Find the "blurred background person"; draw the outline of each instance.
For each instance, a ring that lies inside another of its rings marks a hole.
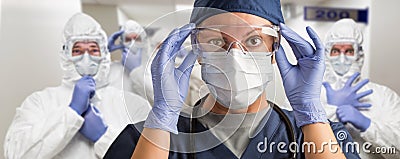
[[[165,28],[164,34],[169,33],[174,28],[188,22],[183,16],[176,16],[158,23],[152,22],[162,20],[166,16],[182,10],[190,9],[193,5],[194,0],[176,0],[172,1],[160,0],[151,1],[147,0],[56,0],[43,0],[39,1],[25,0],[1,0],[0,33],[0,72],[4,76],[0,81],[0,86],[3,90],[0,94],[0,143],[4,144],[6,133],[16,113],[16,108],[20,106],[27,96],[46,87],[58,86],[62,78],[62,71],[59,65],[59,53],[62,44],[61,40],[61,33],[67,20],[75,13],[82,12],[89,14],[101,24],[103,30],[107,33],[108,37],[113,33],[129,19],[134,20],[146,28],[147,36],[151,38],[153,34],[149,29]],[[299,1],[281,0],[283,16],[287,25],[303,37],[308,36],[304,28],[309,25],[319,33],[323,38],[332,25],[341,17],[346,15],[355,20],[364,34],[363,46],[364,52],[364,62],[361,76],[388,87],[396,92],[400,92],[400,76],[396,73],[399,65],[400,54],[397,53],[397,43],[400,32],[395,31],[400,24],[399,15],[393,14],[400,2],[395,0],[385,2],[370,0],[358,1],[338,0],[334,1],[318,0]],[[281,82],[278,69],[275,69],[275,85],[271,84],[272,89],[266,88],[271,92],[266,92],[268,99],[281,106],[286,97]],[[365,21],[360,21],[360,14],[352,14],[354,10],[366,13]],[[111,54],[111,59],[120,61],[121,57],[120,50],[116,53]],[[292,64],[296,63],[295,57],[291,56],[290,49],[286,49],[289,60]],[[285,49],[290,47],[284,39],[281,43]],[[4,159],[4,149],[0,149],[0,159]],[[305,19],[306,15],[315,19]]]
[[[120,30],[114,33],[110,37],[108,41],[108,48],[111,53],[117,50],[122,50],[121,60],[112,62],[111,66],[110,75],[110,84],[115,87],[126,91],[135,93],[148,100],[152,105],[153,101],[151,78],[146,80],[150,76],[145,74],[146,72],[146,65],[149,58],[151,54],[151,45],[147,35],[145,31],[141,25],[135,21],[131,20],[127,20]],[[119,44],[115,44],[118,40]]]
[[[371,142],[373,147],[384,146],[388,147],[395,146],[398,152],[400,149],[400,118],[396,117],[400,112],[400,98],[397,93],[385,86],[372,82],[367,79],[363,79],[359,76],[364,63],[363,40],[363,34],[353,19],[342,19],[335,23],[328,32],[325,39],[326,55],[326,66],[324,87],[321,98],[325,100],[325,109],[330,120],[346,123],[349,130],[355,141],[361,145],[366,142]],[[372,158],[400,158],[400,155],[371,154],[367,154],[361,149],[361,158],[365,159]],[[380,54],[385,57],[385,52]]]
[[[102,158],[110,145],[128,123],[135,123],[145,119],[150,108],[147,101],[136,95],[128,93],[123,94],[123,92],[115,88],[109,86],[110,55],[107,49],[107,38],[105,33],[97,22],[91,17],[82,13],[77,13],[71,17],[65,26],[63,34],[63,50],[60,54],[63,73],[63,77],[62,84],[57,87],[50,87],[34,93],[25,99],[24,103],[17,110],[16,114],[7,134],[4,146],[6,158]],[[131,112],[130,117],[127,112],[127,108]]]

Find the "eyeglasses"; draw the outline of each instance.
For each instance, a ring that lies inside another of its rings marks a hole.
[[[363,49],[362,48],[354,39],[335,39],[337,40],[332,40],[325,43],[325,51],[328,58],[331,57],[336,57],[341,55],[342,54],[348,57],[357,57],[361,54],[362,54]],[[346,47],[344,46],[345,44],[346,46]]]
[[[332,48],[330,54],[330,56],[339,56],[340,54],[344,54],[346,56],[352,56],[356,55],[354,53],[354,49],[347,49],[343,51],[339,49],[335,48]]]
[[[87,51],[88,55],[93,59],[97,59],[101,60],[101,59],[105,58],[108,51],[105,44],[106,42],[104,37],[100,36],[89,36],[82,35],[78,36],[73,36],[66,39],[66,45],[64,45],[63,51],[67,58],[68,58],[73,61],[80,60]],[[75,43],[79,43],[78,42],[88,43],[89,42],[93,42],[97,44],[94,48],[93,45],[85,46],[80,46],[76,47]]]
[[[101,54],[100,49],[98,48],[73,48],[72,50],[72,54],[73,58],[75,56],[80,56],[86,53],[86,51],[89,55],[94,56],[100,56]]]
[[[127,47],[142,47],[146,44],[144,44],[144,40],[141,35],[136,33],[132,33],[126,34],[124,33],[121,38],[122,41],[124,46]]]
[[[220,25],[216,26],[201,27],[195,28],[193,32],[194,40],[199,49],[204,52],[225,52],[238,45],[240,49],[244,52],[272,52],[278,49],[279,45],[279,27],[274,25],[262,26],[235,26]]]

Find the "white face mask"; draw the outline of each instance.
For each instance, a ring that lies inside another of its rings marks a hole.
[[[137,47],[131,47],[130,49],[129,47],[129,52],[133,54],[137,54],[142,52],[143,48]]]
[[[331,57],[330,60],[333,68],[336,73],[341,76],[347,73],[350,69],[355,60],[355,57],[350,57],[343,54],[341,54],[337,57]]]
[[[88,75],[90,76],[94,76],[97,74],[100,62],[100,60],[92,58],[88,53],[85,53],[82,58],[78,61],[74,62],[75,67],[78,73],[82,76]]]
[[[201,62],[202,78],[208,86],[209,89],[214,98],[221,104],[226,107],[232,109],[241,109],[246,108],[258,98],[266,88],[268,82],[272,80],[273,70],[271,62],[271,54],[266,52],[253,52],[245,54],[240,50],[236,49],[230,49],[229,53],[223,52],[203,52]]]

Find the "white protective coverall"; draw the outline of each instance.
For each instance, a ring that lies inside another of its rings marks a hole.
[[[95,96],[92,102],[99,110],[102,113],[104,122],[108,125],[107,131],[94,143],[85,138],[79,131],[84,122],[84,118],[76,113],[69,105],[72,97],[75,82],[82,77],[77,73],[74,65],[67,56],[71,52],[65,50],[60,54],[61,58],[61,66],[63,70],[63,78],[61,86],[48,88],[34,93],[25,99],[21,106],[17,108],[15,117],[7,133],[4,145],[5,157],[10,159],[23,158],[78,158],[83,159],[102,158],[114,140],[125,127],[127,124],[134,123],[145,120],[150,109],[148,102],[139,96],[129,93],[125,93],[115,88],[108,86],[108,79],[110,64],[110,55],[107,49],[107,38],[105,33],[94,19],[87,15],[82,13],[76,13],[67,23],[64,30],[64,46],[68,45],[72,46],[69,40],[75,38],[84,38],[94,36],[102,36],[101,40],[98,43],[101,53],[105,55],[99,66],[97,74],[93,77],[96,82],[96,89]],[[131,116],[126,112],[129,111]]]
[[[398,116],[400,113],[400,98],[396,92],[385,86],[370,82],[357,92],[359,93],[372,89],[373,93],[361,99],[361,102],[373,104],[371,108],[359,110],[362,114],[370,119],[371,123],[369,127],[365,132],[361,132],[350,124],[346,125],[354,140],[356,142],[360,145],[360,157],[363,159],[388,158],[400,158],[400,119]],[[361,47],[363,40],[363,36],[357,25],[353,20],[348,19],[344,19],[335,23],[328,32],[325,41],[326,45],[326,56],[329,56],[330,51],[334,43],[339,43],[351,40],[356,42]],[[349,78],[356,72],[360,72],[363,65],[364,58],[364,54],[360,48],[359,51],[355,53],[359,56],[352,64],[348,72],[341,76],[335,72],[334,68],[328,58],[326,58],[326,68],[324,80],[330,84],[334,90],[341,89]],[[396,147],[396,154],[367,154],[362,150],[362,146],[366,141],[374,145],[368,149],[374,152],[376,147]],[[337,106],[328,104],[325,87],[322,87],[321,96],[321,100],[325,107],[328,118],[333,121],[339,121],[336,115],[336,110]],[[362,80],[359,78],[355,83]]]

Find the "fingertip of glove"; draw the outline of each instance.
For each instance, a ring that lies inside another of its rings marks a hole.
[[[307,33],[312,36],[311,37],[311,38],[315,38],[317,36],[316,32],[311,28],[313,27],[307,26],[306,29]]]
[[[288,27],[283,23],[282,22],[278,25],[282,28],[280,29],[286,29]]]
[[[197,26],[193,23],[188,23],[190,24],[187,24],[180,28],[179,30],[182,34],[183,31],[186,35],[186,32],[190,32]]]
[[[196,24],[194,23],[188,23],[190,24],[186,24],[184,27],[188,29],[192,29],[196,27]]]

